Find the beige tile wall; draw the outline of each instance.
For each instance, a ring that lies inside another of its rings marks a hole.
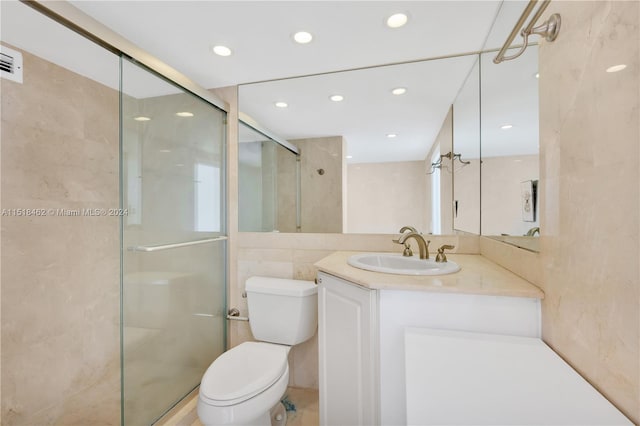
[[[541,176],[544,181],[541,251],[544,270],[542,287],[547,296],[543,306],[543,336],[547,342],[633,420],[640,423],[640,359],[639,182],[639,122],[640,56],[639,3],[611,1],[582,2],[552,2],[548,12],[562,14],[562,30],[556,42],[542,45],[540,51]],[[618,73],[604,72],[609,66],[625,63],[628,68]]]
[[[543,42],[540,48],[540,134],[541,160],[541,255],[505,247],[499,243],[482,238],[482,253],[540,286],[546,292],[543,304],[543,339],[635,423],[640,423],[640,251],[639,241],[640,211],[639,103],[640,85],[639,3],[611,1],[577,2],[552,2],[546,14],[559,13],[562,18],[562,30],[554,43]],[[606,73],[608,67],[623,63],[628,66],[619,73]]]
[[[333,252],[339,250],[400,252],[399,246],[391,241],[398,235],[372,234],[301,234],[239,233],[237,243],[238,250],[237,279],[230,282],[230,299],[235,307],[239,308],[243,315],[247,314],[246,299],[241,298],[246,279],[251,276],[260,275],[275,277],[314,280],[317,272],[313,264]],[[310,340],[293,348],[290,354],[290,385],[298,387],[318,388],[317,335]],[[429,236],[431,243],[431,251],[435,252],[436,248],[443,244],[453,244],[457,248],[451,252],[470,254],[479,253],[479,238],[475,236]],[[235,346],[247,340],[253,340],[249,326],[246,322],[230,321],[230,347]]]
[[[344,179],[343,166],[345,154],[345,145],[342,136],[327,137],[291,140],[290,142],[300,149],[301,221],[301,232],[343,232],[343,214],[344,210],[342,188]]]
[[[4,216],[2,222],[2,354],[2,423],[6,425],[79,424],[118,425],[120,420],[119,339],[119,230],[118,217],[38,216],[18,217]],[[2,101],[2,179],[2,209],[32,208],[53,209],[118,208],[118,92],[24,52],[24,85],[1,79]],[[114,55],[114,72],[117,73],[117,59]]]
[[[428,227],[427,218],[428,203],[426,198],[427,194],[425,190],[425,161],[404,161],[402,162],[370,163],[360,163],[348,165],[347,183],[349,196],[347,198],[347,228],[344,232],[355,233],[390,233],[398,231],[404,225],[411,224],[422,232],[427,232]]]

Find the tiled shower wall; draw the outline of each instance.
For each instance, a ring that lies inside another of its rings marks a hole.
[[[83,424],[118,425],[120,420],[119,317],[119,236],[118,217],[57,216],[50,213],[46,216],[3,216],[2,221],[2,327],[2,403],[1,418],[4,425]],[[106,209],[118,207],[118,92],[23,51],[24,61],[24,84],[1,79],[2,101],[2,164],[1,171],[2,209]],[[118,60],[114,57],[116,76]]]

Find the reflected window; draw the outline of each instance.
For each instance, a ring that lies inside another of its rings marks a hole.
[[[195,203],[195,231],[200,232],[220,232],[220,227],[221,219],[219,202],[221,198],[219,192],[221,185],[221,177],[220,168],[215,166],[199,163],[197,163],[195,169],[196,182],[195,183],[195,192],[196,196]]]

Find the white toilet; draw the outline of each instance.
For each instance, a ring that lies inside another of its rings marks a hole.
[[[271,426],[271,410],[277,407],[287,388],[289,377],[288,354],[290,347],[310,339],[315,333],[317,326],[317,286],[310,281],[261,277],[252,277],[245,281],[251,330],[258,342],[245,342],[224,353],[211,364],[204,375],[200,386],[197,413],[203,425],[250,425]]]

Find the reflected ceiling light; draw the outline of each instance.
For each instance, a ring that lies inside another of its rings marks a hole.
[[[159,151],[159,152],[164,153],[169,153],[172,151],[168,149],[162,149],[160,150]]]
[[[185,165],[181,163],[178,163],[174,165],[177,167],[182,167]]]
[[[505,130],[510,129],[514,126],[510,124],[506,124],[501,126],[501,129]]]
[[[539,73],[537,73],[534,75],[537,80],[539,77]]]
[[[397,134],[393,133],[389,133],[385,136],[388,138],[396,138],[397,136]]]
[[[220,56],[227,57],[225,56],[230,56],[232,53],[231,49],[225,46],[221,45],[217,45],[212,48],[212,49],[214,53]]]
[[[352,159],[354,157],[352,155],[348,155],[344,158],[348,159]]]
[[[386,23],[388,27],[393,28],[398,28],[403,26],[407,23],[408,19],[407,15],[403,13],[397,13],[392,15],[388,18],[387,19]]]
[[[193,113],[185,111],[181,112],[178,112],[174,115],[181,117],[193,117],[194,115]]]
[[[617,72],[622,70],[626,68],[626,64],[620,64],[618,65],[612,66],[606,69],[606,72],[611,73]]]
[[[391,92],[395,95],[401,95],[406,93],[407,89],[403,87],[396,87],[398,88],[394,88]]]
[[[288,104],[286,102],[278,101],[279,102],[275,102],[275,106],[279,108],[287,108],[288,106]]]
[[[313,36],[309,32],[303,31],[298,31],[300,32],[296,32],[293,36],[293,38],[297,43],[302,44],[306,44],[312,41],[313,40]]]
[[[135,119],[133,120],[142,122],[145,121],[150,121],[151,119],[150,117],[142,116],[138,116],[133,118]]]
[[[336,95],[338,94],[330,96],[330,100],[336,102],[340,102],[344,100],[344,97],[341,95]]]

